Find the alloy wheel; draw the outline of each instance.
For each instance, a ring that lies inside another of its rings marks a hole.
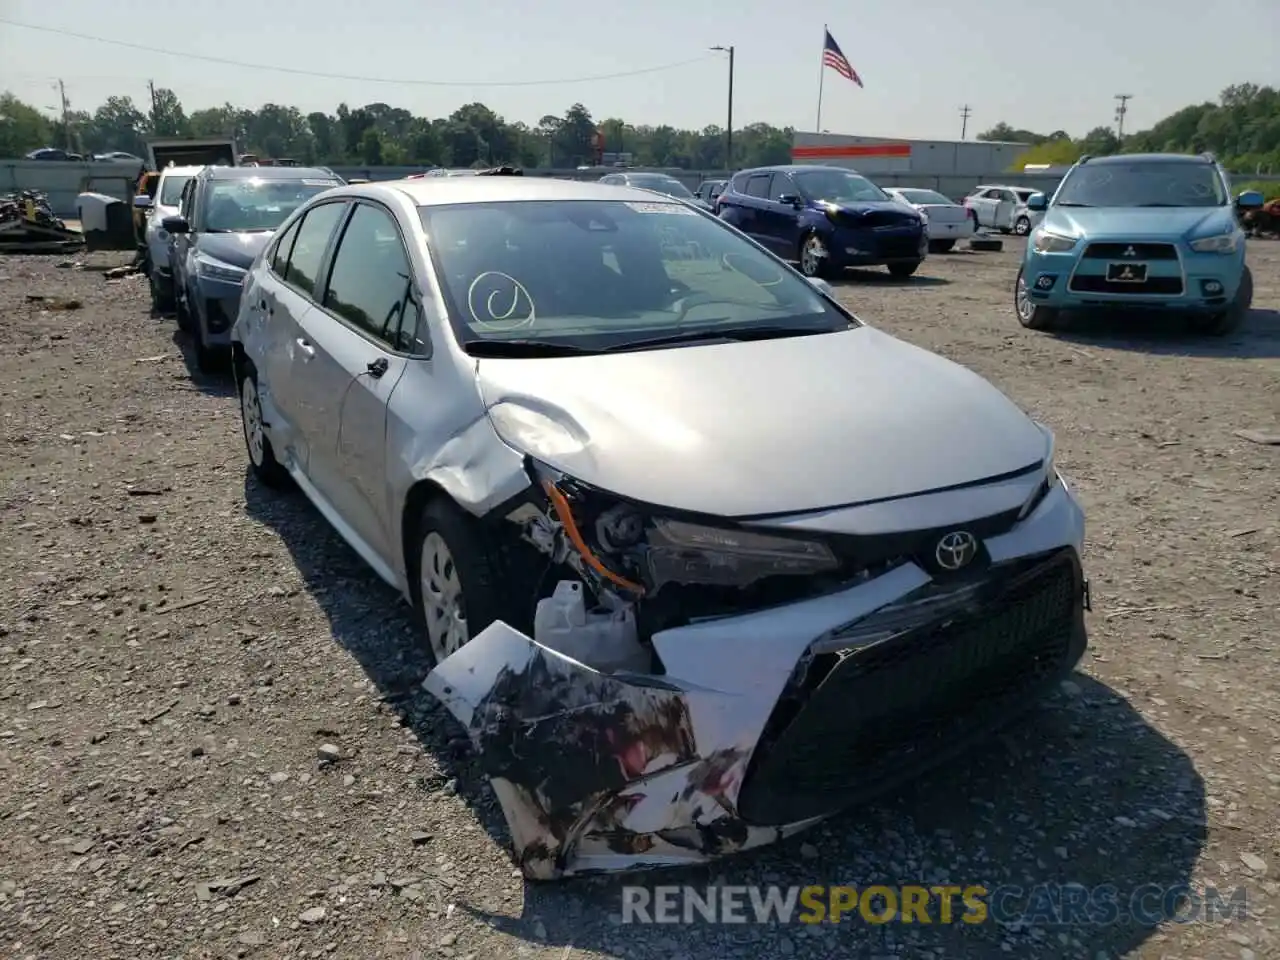
[[[1015,298],[1015,304],[1018,315],[1024,321],[1029,321],[1034,314],[1035,306],[1031,300],[1024,276],[1020,273],[1016,281]]]

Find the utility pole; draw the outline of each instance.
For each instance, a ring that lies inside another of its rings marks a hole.
[[[1124,131],[1124,119],[1128,109],[1126,104],[1129,100],[1133,99],[1133,95],[1125,94],[1121,94],[1114,97],[1117,102],[1115,113],[1115,118],[1117,125],[1117,139],[1122,142]]]
[[[157,118],[158,110],[155,87],[153,81],[149,80],[147,84],[150,96],[151,104],[151,117],[152,129],[153,135],[156,131]]]
[[[59,78],[58,85],[60,97],[60,101],[62,121],[64,129],[65,149],[69,152],[73,152],[73,142],[72,133],[69,122],[69,102],[66,95],[64,82]]]
[[[961,141],[966,140],[967,128],[967,123],[971,115],[971,108],[966,103],[960,110],[960,114],[962,121]]]
[[[726,138],[726,167],[731,173],[733,169],[732,151],[733,139],[733,100],[734,80],[735,48],[732,44],[728,46],[716,46],[709,49],[728,53],[728,94]]]

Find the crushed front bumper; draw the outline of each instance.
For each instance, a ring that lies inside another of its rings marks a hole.
[[[1064,484],[1059,483],[1033,514],[1015,529],[984,544],[992,565],[966,577],[937,581],[911,561],[846,590],[770,609],[695,623],[654,634],[652,642],[666,673],[604,675],[537,643],[504,623],[495,623],[431,671],[423,685],[467,728],[507,818],[518,864],[532,879],[692,863],[780,840],[954,754],[1025,707],[1074,667],[1084,652],[1087,591],[1079,563],[1084,518]]]

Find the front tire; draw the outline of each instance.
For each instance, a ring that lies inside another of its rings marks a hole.
[[[829,265],[829,257],[824,244],[817,234],[811,232],[802,240],[799,261],[801,271],[806,277],[817,278],[827,278],[831,272]]]
[[[1031,299],[1024,277],[1024,267],[1020,267],[1015,283],[1015,311],[1021,325],[1027,329],[1045,331],[1055,328],[1059,323],[1060,313],[1059,309],[1038,305]]]
[[[1026,236],[1030,231],[1031,226],[1029,218],[1025,216],[1020,216],[1015,223],[1014,228],[1014,233],[1019,236]]]
[[[428,502],[421,514],[409,555],[413,559],[415,579],[413,597],[415,609],[425,628],[429,647],[437,664],[455,652],[477,634],[497,620],[519,625],[502,587],[501,564],[492,535],[479,522],[442,495]]]
[[[923,261],[913,261],[902,263],[893,263],[888,265],[889,274],[896,279],[905,279],[909,278],[915,274]]]
[[[1253,293],[1253,284],[1251,272],[1246,265],[1243,271],[1235,299],[1226,310],[1195,318],[1192,322],[1193,329],[1197,332],[1213,336],[1225,336],[1238,330],[1243,324],[1251,308]]]
[[[263,421],[256,370],[251,363],[245,360],[242,368],[237,370],[242,419],[242,429],[251,470],[256,478],[269,488],[278,489],[286,487],[291,479],[287,471],[277,460]]]

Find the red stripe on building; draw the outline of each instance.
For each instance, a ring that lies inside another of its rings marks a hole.
[[[863,157],[892,157],[909,158],[911,154],[911,144],[856,144],[854,145],[807,146],[792,147],[792,159],[846,158]]]

